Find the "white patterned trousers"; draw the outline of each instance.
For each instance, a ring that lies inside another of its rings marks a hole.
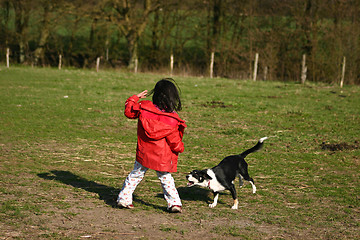
[[[135,160],[134,168],[127,177],[119,194],[116,202],[120,202],[124,205],[128,205],[132,204],[133,198],[133,193],[138,185],[144,177],[148,169],[136,161]],[[164,195],[164,197],[167,202],[168,208],[169,208],[175,205],[182,206],[181,200],[179,196],[178,192],[175,186],[174,180],[172,176],[169,172],[164,172],[156,171],[158,177],[161,183]]]

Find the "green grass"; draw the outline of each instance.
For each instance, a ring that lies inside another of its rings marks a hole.
[[[170,215],[173,220],[182,223],[177,225],[161,223],[156,229],[162,234],[169,234],[170,238],[188,238],[192,232],[187,223],[209,232],[212,238],[268,239],[273,238],[297,239],[306,238],[319,239],[330,238],[359,239],[359,207],[360,186],[359,182],[360,138],[360,88],[356,86],[345,86],[342,90],[336,86],[274,82],[259,82],[214,78],[175,77],[182,91],[183,111],[178,114],[189,124],[184,138],[186,149],[179,159],[178,173],[173,174],[186,211],[180,215]],[[24,234],[34,234],[30,228],[41,225],[38,238],[77,239],[81,234],[65,235],[61,227],[54,225],[41,226],[47,222],[47,216],[61,216],[74,222],[81,213],[92,210],[91,203],[101,206],[111,206],[124,179],[133,166],[136,144],[136,121],[127,119],[123,114],[125,100],[131,95],[152,87],[163,76],[148,74],[134,74],[118,71],[65,70],[13,67],[0,70],[0,194],[1,206],[0,217],[5,221],[0,227],[4,232],[14,229]],[[207,189],[186,188],[185,174],[191,170],[212,167],[227,155],[239,153],[255,144],[258,138],[269,136],[262,151],[248,156],[249,172],[255,180],[258,190],[257,194],[251,194],[251,187],[247,183],[238,193],[240,202],[238,211],[231,210],[232,199],[228,191],[220,195],[218,206],[214,210],[206,207],[213,197]],[[135,215],[146,213],[164,216],[166,207],[155,172],[149,171],[145,179],[139,186],[134,196],[136,208],[128,213]],[[347,149],[332,151],[321,147],[326,145],[347,143]],[[149,233],[128,219],[129,231]],[[103,226],[107,234],[119,231],[111,226]],[[232,221],[225,226],[224,221]],[[115,215],[120,213],[115,209]]]

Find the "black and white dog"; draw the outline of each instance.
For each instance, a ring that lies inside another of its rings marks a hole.
[[[268,138],[266,137],[261,138],[255,146],[245,151],[239,155],[234,155],[225,157],[218,165],[210,169],[198,170],[193,170],[190,174],[186,176],[187,180],[189,181],[187,185],[189,187],[197,185],[203,187],[207,187],[213,191],[214,195],[214,201],[208,206],[213,209],[217,204],[219,193],[224,190],[230,190],[231,193],[234,200],[234,204],[231,209],[238,209],[238,202],[234,181],[237,175],[238,177],[239,175],[240,187],[243,185],[242,177],[243,178],[251,183],[253,192],[254,194],[256,191],[256,187],[253,180],[248,173],[248,165],[244,158],[249,154],[255,152],[261,149],[264,141]]]

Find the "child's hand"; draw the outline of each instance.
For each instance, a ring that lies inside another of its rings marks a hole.
[[[141,98],[146,98],[146,96],[148,92],[148,90],[144,90],[144,91],[138,94],[137,93],[137,98],[138,96],[141,100]]]

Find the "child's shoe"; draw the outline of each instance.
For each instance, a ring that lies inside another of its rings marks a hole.
[[[173,205],[173,206],[169,208],[169,211],[172,213],[181,213],[182,211],[182,207],[177,205]]]
[[[117,205],[122,208],[133,209],[134,207],[134,205],[132,204],[127,205],[123,203],[119,202],[117,202]]]

